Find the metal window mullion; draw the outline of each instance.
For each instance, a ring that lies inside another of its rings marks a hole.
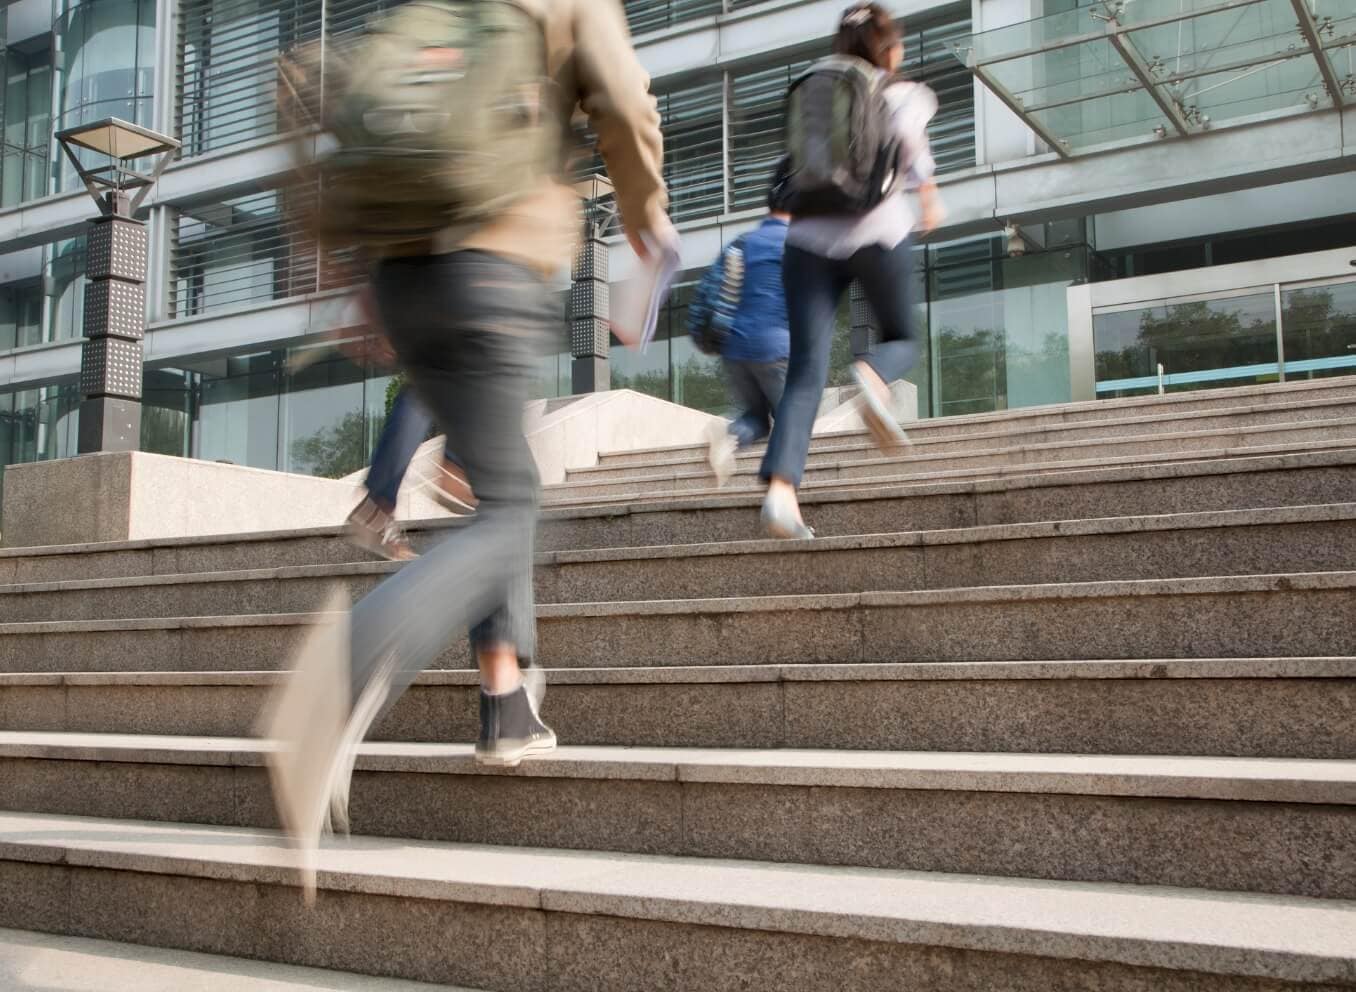
[[[731,112],[732,108],[731,77],[729,71],[723,71],[722,76],[721,114],[722,118],[721,136],[722,176],[722,214],[729,214],[731,210],[731,188],[733,181],[730,137],[731,139]],[[729,5],[728,0],[725,0],[724,8],[728,13]]]
[[[1190,135],[1190,129],[1181,108],[1163,93],[1148,66],[1119,23],[1112,19],[1107,23],[1107,36],[1112,46],[1140,82],[1163,114],[1182,138]]]
[[[1277,362],[1279,382],[1286,382],[1284,342],[1283,333],[1283,321],[1282,288],[1278,282],[1274,287],[1274,297],[1276,333]]]
[[[1309,46],[1335,107],[1340,108],[1344,106],[1342,86],[1324,49],[1318,33],[1318,29],[1306,0],[1290,0],[1298,19],[1298,27]]]

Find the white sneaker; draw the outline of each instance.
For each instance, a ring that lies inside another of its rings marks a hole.
[[[709,426],[707,434],[708,444],[708,461],[711,469],[716,478],[718,486],[724,487],[736,471],[737,465],[736,461],[737,441],[728,432],[726,425],[720,421]]]
[[[337,589],[324,606],[328,616],[311,630],[298,653],[289,678],[271,697],[259,724],[259,732],[274,743],[267,759],[280,823],[296,850],[300,882],[307,905],[315,903],[318,849],[341,756],[340,747],[351,712],[349,615],[347,593]]]
[[[853,364],[852,373],[854,381],[860,389],[859,402],[860,415],[880,450],[887,455],[897,453],[909,444],[908,437],[901,428],[887,404],[881,397],[882,390],[889,396],[888,387],[873,369],[860,361]]]

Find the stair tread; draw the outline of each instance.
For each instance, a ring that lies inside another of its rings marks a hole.
[[[827,663],[768,665],[655,666],[545,669],[550,685],[623,685],[856,681],[1139,680],[1157,681],[1193,679],[1343,679],[1356,677],[1356,657],[1262,657],[1256,658],[1204,658],[886,663]],[[0,673],[0,688],[15,686],[270,686],[288,677],[285,672],[273,670],[241,671],[236,670],[170,672],[144,671]],[[475,686],[480,675],[473,669],[423,671],[413,683],[420,686]]]
[[[727,556],[821,553],[857,550],[1130,534],[1168,531],[1351,521],[1356,520],[1356,502],[1188,513],[1146,514],[931,530],[915,530],[818,538],[811,542],[796,542],[767,538],[682,544],[595,548],[541,552],[534,557],[539,566]],[[337,563],[288,565],[272,567],[37,581],[0,584],[0,595],[190,584],[379,575],[399,570],[401,563],[365,560]]]
[[[664,856],[616,854],[355,837],[327,840],[318,854],[320,888],[563,912],[1094,960],[1301,981],[1356,981],[1356,902],[1265,896],[1118,884],[1057,882],[874,869],[819,867]],[[295,855],[276,834],[256,830],[47,815],[0,813],[0,857],[73,866],[224,879],[253,884],[292,884]]]
[[[104,992],[342,992],[469,992],[473,990],[210,954],[166,949],[101,940],[0,929],[0,992],[54,992],[59,989],[83,989]]]
[[[1356,760],[1320,759],[792,749],[730,749],[666,747],[564,746],[509,773],[475,765],[471,743],[365,742],[355,766],[360,770],[452,774],[511,774],[526,777],[668,781],[789,786],[1076,794],[1356,805]],[[267,741],[245,738],[21,731],[0,733],[0,758],[249,766],[261,766],[270,747]]]

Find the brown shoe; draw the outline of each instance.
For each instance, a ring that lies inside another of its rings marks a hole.
[[[371,498],[367,497],[352,511],[346,521],[344,535],[350,543],[392,561],[408,561],[418,557],[407,536],[393,516],[379,507]]]
[[[466,515],[474,512],[478,504],[471,487],[461,467],[442,457],[423,478],[423,483],[431,497],[449,512],[455,515]]]

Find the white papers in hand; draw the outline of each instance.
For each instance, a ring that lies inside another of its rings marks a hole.
[[[680,250],[677,242],[659,242],[644,236],[648,257],[640,261],[636,274],[621,284],[612,304],[611,328],[616,337],[624,344],[643,353],[655,336],[659,311],[666,300],[680,265]]]

